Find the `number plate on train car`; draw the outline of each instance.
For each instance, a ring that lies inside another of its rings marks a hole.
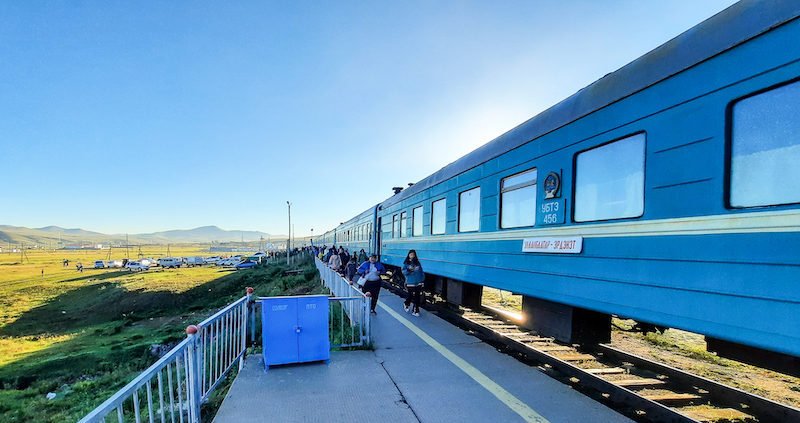
[[[537,216],[537,226],[561,224],[565,223],[565,199],[555,199],[557,200],[545,201],[540,204]]]

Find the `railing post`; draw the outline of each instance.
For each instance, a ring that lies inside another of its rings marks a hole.
[[[367,342],[370,343],[371,341],[371,316],[369,312],[370,306],[371,305],[367,303],[367,299],[365,296],[364,309],[364,314],[366,321],[366,334]]]
[[[244,306],[243,314],[244,322],[242,322],[242,328],[241,343],[246,352],[247,346],[247,320],[249,316],[251,309],[251,300],[254,289],[251,287],[246,287],[246,300]],[[245,354],[244,353],[240,359],[239,364],[239,369],[240,373],[243,368]],[[250,322],[253,326],[255,319],[251,317]],[[255,332],[254,325],[251,332]]]
[[[202,396],[199,385],[200,382],[199,377],[200,360],[198,356],[197,337],[198,327],[194,325],[189,325],[186,330],[188,337],[191,341],[188,347],[188,360],[187,367],[189,379],[187,389],[187,396],[189,400],[190,412],[189,420],[193,423],[200,423],[200,399]]]

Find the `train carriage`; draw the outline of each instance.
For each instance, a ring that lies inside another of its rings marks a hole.
[[[720,353],[792,373],[800,372],[800,244],[800,42],[800,2],[771,0],[740,2],[376,206],[373,214],[374,236],[380,241],[370,245],[385,264],[400,267],[408,249],[417,249],[431,287],[451,301],[469,305],[479,304],[482,285],[522,294],[527,326],[569,342],[603,341],[610,336],[610,315],[619,315],[660,326],[680,328],[706,335],[710,347]],[[369,210],[350,222],[369,220]]]
[[[346,222],[341,223],[338,227],[317,238],[314,243],[319,246],[342,246],[346,248],[351,252],[357,252],[363,249],[367,252],[376,251],[375,243],[377,238],[374,233],[374,224],[377,206],[374,206]]]

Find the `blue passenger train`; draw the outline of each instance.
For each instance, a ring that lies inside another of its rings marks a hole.
[[[522,294],[527,326],[569,342],[604,341],[610,336],[610,315],[618,315],[661,326],[679,328],[706,335],[710,351],[797,374],[800,364],[800,144],[800,2],[793,0],[741,1],[431,175],[317,238],[315,242],[377,253],[384,264],[399,267],[409,249],[416,249],[429,279],[426,286],[453,303],[479,305],[482,285]]]

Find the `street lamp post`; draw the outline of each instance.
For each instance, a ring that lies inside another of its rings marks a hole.
[[[292,230],[291,221],[291,204],[288,200],[287,203],[288,208],[289,228],[289,234],[287,238],[287,264],[288,266],[290,261],[291,233],[291,228]]]

